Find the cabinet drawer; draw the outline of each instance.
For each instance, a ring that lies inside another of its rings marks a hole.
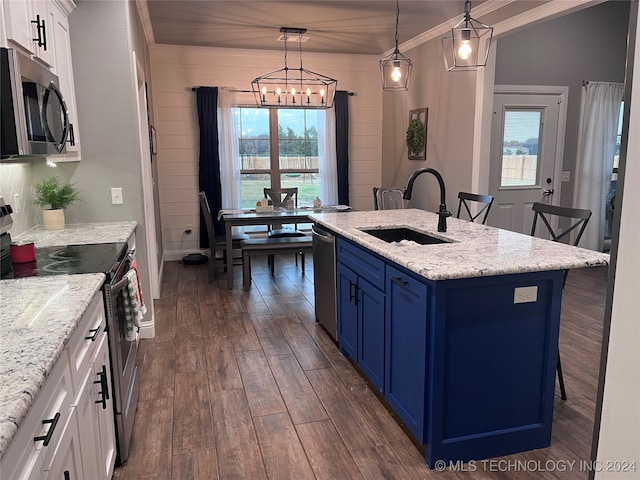
[[[383,260],[340,237],[337,240],[337,257],[338,261],[348,266],[356,273],[364,278],[378,289],[384,291],[385,277],[385,264]]]
[[[66,356],[62,354],[37,396],[26,417],[12,441],[2,461],[2,478],[29,478],[29,473],[39,472],[43,466],[50,464],[54,452],[60,442],[64,427],[68,422],[71,412],[72,393],[71,374]],[[50,433],[48,446],[44,446],[44,440],[34,440],[35,437],[45,437]],[[59,414],[55,423],[51,422]]]
[[[78,393],[82,382],[91,361],[95,354],[106,329],[106,321],[103,302],[102,293],[98,293],[94,298],[85,314],[74,332],[69,344],[68,351],[74,395]]]

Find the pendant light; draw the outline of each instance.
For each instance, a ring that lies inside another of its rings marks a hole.
[[[451,30],[450,35],[442,39],[443,50],[446,69],[449,71],[465,71],[476,70],[482,67],[486,66],[493,33],[493,27],[488,26],[476,20],[471,17],[471,0],[465,0],[464,16]]]
[[[258,107],[296,108],[311,109],[323,109],[332,108],[337,84],[337,80],[327,76],[304,69],[302,65],[302,36],[308,30],[301,28],[280,27],[280,31],[283,35],[284,45],[284,68],[256,78],[251,82],[253,94]],[[287,53],[288,55],[287,43],[290,35],[298,35],[300,60],[298,69],[288,67]]]
[[[399,0],[396,0],[396,13],[395,36],[395,50],[379,62],[383,89],[385,91],[404,91],[408,90],[412,64],[411,60],[399,51],[398,46],[398,30],[399,8]]]

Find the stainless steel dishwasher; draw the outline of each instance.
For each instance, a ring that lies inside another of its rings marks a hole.
[[[313,240],[314,279],[315,309],[316,321],[320,323],[335,340],[337,339],[336,287],[336,260],[335,237],[332,233],[314,224],[312,228]]]

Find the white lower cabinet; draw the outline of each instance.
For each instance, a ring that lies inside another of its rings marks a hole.
[[[111,478],[115,462],[116,451],[112,393],[108,349],[108,340],[105,332],[102,337],[90,368],[85,377],[80,390],[77,394],[75,406],[79,424],[80,436],[83,440],[81,448],[84,478],[98,479]]]
[[[99,480],[111,478],[115,462],[116,448],[108,341],[102,296],[99,292],[94,299],[39,393],[0,463],[0,477],[15,480],[47,479],[66,480],[94,479]]]

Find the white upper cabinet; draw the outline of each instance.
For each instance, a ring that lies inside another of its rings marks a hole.
[[[80,160],[80,141],[77,117],[77,113],[71,53],[68,13],[56,3],[52,7],[52,35],[56,44],[55,57],[55,72],[58,77],[60,90],[65,100],[70,125],[70,129],[67,141],[67,154],[64,156],[66,160]],[[55,161],[61,161],[56,158],[51,158]]]
[[[54,66],[55,56],[55,48],[52,28],[53,24],[52,17],[52,5],[50,1],[42,0],[4,0],[3,3],[5,16],[7,40],[29,52],[36,59],[49,66]]]

